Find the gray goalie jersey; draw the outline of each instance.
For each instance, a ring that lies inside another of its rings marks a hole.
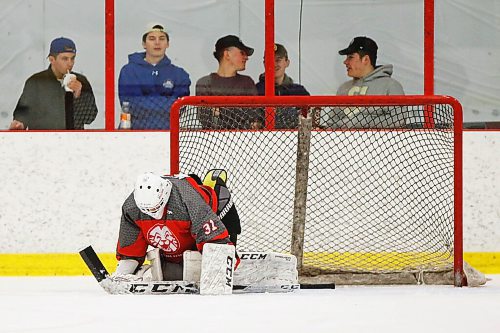
[[[217,198],[214,190],[207,186],[198,184],[193,178],[185,176],[169,176],[165,178],[172,182],[172,189],[162,218],[157,220],[141,212],[137,206],[133,197],[133,193],[127,198],[123,205],[117,250],[117,259],[135,259],[142,263],[145,257],[148,246],[159,248],[164,258],[170,262],[181,263],[183,252],[187,250],[201,250],[206,242],[219,243],[230,243],[228,231],[215,212],[217,211]]]

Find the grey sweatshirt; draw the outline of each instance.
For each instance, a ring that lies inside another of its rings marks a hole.
[[[322,118],[323,126],[333,128],[397,128],[406,126],[407,109],[402,107],[359,107],[351,107],[347,108],[331,108]],[[393,65],[386,65],[378,66],[374,71],[365,77],[348,81],[342,84],[337,91],[337,95],[346,95],[350,96],[361,95],[404,95],[404,91],[402,85],[397,81],[391,77],[393,70]]]
[[[371,73],[365,77],[357,79],[350,80],[342,84],[337,91],[337,95],[404,95],[404,91],[402,85],[397,81],[391,77],[393,72],[393,65],[389,64],[379,66]]]

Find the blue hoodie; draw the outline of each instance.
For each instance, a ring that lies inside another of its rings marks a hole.
[[[130,109],[132,125],[132,129],[170,129],[170,107],[177,98],[190,95],[189,89],[191,82],[188,73],[183,69],[172,64],[170,59],[166,56],[157,64],[153,65],[145,61],[145,52],[138,52],[129,55],[129,63],[122,67],[119,78],[119,87],[118,87],[120,103],[128,101],[130,105]]]

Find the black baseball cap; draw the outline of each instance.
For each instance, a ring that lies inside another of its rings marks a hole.
[[[274,46],[275,56],[283,58],[288,59],[288,53],[285,47],[281,44],[276,43]]]
[[[339,55],[347,55],[355,53],[361,51],[365,52],[371,56],[375,56],[376,58],[378,47],[375,41],[368,37],[364,36],[358,36],[353,39],[350,43],[348,47],[339,51]]]
[[[228,35],[223,37],[218,40],[217,41],[215,45],[215,50],[214,54],[218,54],[223,50],[230,47],[236,47],[243,51],[249,56],[250,56],[254,53],[254,49],[250,47],[245,45],[241,40],[240,38],[234,35]]]

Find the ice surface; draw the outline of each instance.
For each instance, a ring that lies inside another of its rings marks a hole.
[[[171,333],[202,332],[260,333],[297,332],[371,332],[406,332],[500,332],[500,275],[489,275],[492,280],[486,286],[477,288],[457,288],[450,286],[340,286],[333,290],[301,290],[294,293],[280,294],[252,294],[219,296],[177,295],[148,296],[142,295],[107,295],[92,277],[0,277],[0,332],[6,333],[17,332],[52,332],[167,332]]]

